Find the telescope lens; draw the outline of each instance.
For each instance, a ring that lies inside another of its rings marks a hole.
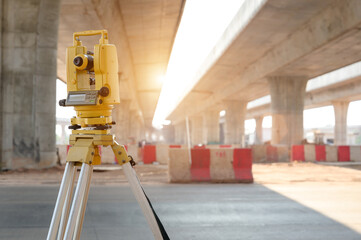
[[[83,59],[79,56],[77,57],[75,57],[73,61],[74,65],[79,67],[82,66],[83,62]]]

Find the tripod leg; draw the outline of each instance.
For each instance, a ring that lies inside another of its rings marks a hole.
[[[156,240],[163,240],[163,238],[157,223],[156,219],[147,199],[142,188],[134,170],[129,162],[127,163],[122,165],[123,170],[130,185],[132,191],[136,198],[151,229]]]
[[[83,163],[81,169],[73,201],[72,206],[70,212],[69,218],[66,229],[64,237],[64,239],[68,240],[72,239],[75,228],[76,221],[79,214],[80,214],[81,208],[81,203],[83,198],[84,198],[86,190],[86,184],[88,177],[90,173],[90,165],[86,163]]]
[[[87,203],[89,192],[91,179],[93,170],[93,166],[90,166],[90,172],[89,172],[86,184],[86,188],[84,197],[82,198],[80,214],[78,215],[76,223],[75,231],[74,235],[73,240],[77,240],[81,238],[80,237],[82,229],[84,217]]]
[[[70,208],[71,200],[72,200],[74,184],[75,180],[76,171],[76,167],[74,167],[74,170],[71,176],[71,180],[70,185],[68,189],[65,202],[62,213],[58,233],[57,239],[60,240],[62,240],[64,236],[66,224],[68,220]]]
[[[58,229],[61,215],[66,196],[66,191],[67,193],[70,184],[71,178],[72,175],[75,170],[74,163],[70,162],[69,161],[66,165],[64,173],[60,187],[58,195],[53,214],[47,238],[47,240],[54,240],[56,236]]]

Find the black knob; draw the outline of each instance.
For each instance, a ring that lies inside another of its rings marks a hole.
[[[106,87],[102,87],[99,91],[99,95],[103,97],[107,97],[108,96],[110,92],[108,88]]]
[[[73,61],[74,65],[79,67],[83,65],[83,61],[82,57],[78,56],[76,57],[75,57]]]
[[[68,129],[75,130],[82,128],[80,127],[82,126],[75,124],[77,125],[72,125],[68,126]]]
[[[66,104],[66,99],[62,99],[60,100],[59,101],[59,106],[60,106],[64,107]]]

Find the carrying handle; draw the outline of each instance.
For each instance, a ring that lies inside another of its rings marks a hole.
[[[99,41],[100,44],[107,44],[108,42],[108,35],[107,30],[88,30],[90,31],[75,32],[73,35],[73,42],[74,46],[78,46],[81,45],[81,42],[79,38],[81,36],[88,36],[101,35],[101,37]]]

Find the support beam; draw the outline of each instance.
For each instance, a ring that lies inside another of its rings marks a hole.
[[[294,144],[300,144],[303,139],[303,115],[305,91],[307,79],[303,77],[270,77],[268,80],[270,89],[271,97],[272,123],[272,137],[271,144],[284,144],[290,146]]]
[[[113,110],[112,117],[116,124],[114,127],[113,133],[114,133],[116,137],[119,144],[127,144],[129,140],[130,132],[130,105],[131,101],[129,100],[122,100],[121,99],[120,104],[116,105],[114,109]]]
[[[187,135],[186,137],[187,132],[186,129],[186,125],[185,121],[183,121],[179,123],[175,125],[174,124],[175,134],[175,143],[178,144],[186,144],[187,140],[186,142]]]
[[[330,85],[321,89],[317,89],[306,93],[304,103],[304,109],[308,109],[326,106],[331,105],[335,101],[355,101],[361,99],[361,78],[357,76],[357,78],[346,81],[341,84],[341,83]],[[271,105],[272,104],[268,103],[263,105],[249,109],[247,111],[247,119],[255,118],[260,115],[267,115],[271,114]]]
[[[247,103],[243,101],[224,101],[225,108],[226,112],[225,119],[225,129],[224,127],[225,135],[225,144],[244,144],[244,124],[246,112],[246,109]]]
[[[202,116],[193,116],[189,118],[190,122],[191,141],[192,145],[204,144],[203,143],[203,121]]]
[[[130,131],[129,136],[133,142],[137,143],[138,142],[141,140],[142,140],[141,135],[141,122],[140,117],[137,112],[138,111],[132,110],[134,111],[130,111]]]
[[[263,144],[263,126],[262,128],[263,118],[265,117],[261,116],[259,116],[255,118],[256,124],[256,129],[255,140],[255,144]]]
[[[339,102],[334,102],[332,103],[334,108],[335,119],[334,136],[334,144],[337,145],[343,145],[347,144],[347,115],[349,103],[348,101],[337,101]]]
[[[164,140],[162,140],[166,143],[174,143],[175,141],[175,131],[174,126],[170,125],[164,125],[161,132],[163,136]]]
[[[218,144],[219,142],[220,133],[219,126],[219,111],[213,110],[209,111],[205,111],[203,114],[203,142],[206,144]]]
[[[354,54],[359,44],[358,30],[361,24],[361,6],[358,0],[338,0],[326,7],[321,11],[315,14],[289,34],[285,39],[274,44],[272,48],[250,63],[241,67],[237,65],[233,68],[242,69],[242,71],[235,72],[229,71],[227,84],[219,87],[211,96],[196,101],[187,95],[175,110],[170,115],[170,120],[175,120],[181,116],[181,112],[176,109],[188,109],[192,105],[192,109],[187,114],[193,114],[201,112],[215,104],[233,95],[246,90],[250,84],[261,82],[268,77],[276,75],[283,76],[288,75],[300,75],[307,74],[309,79],[323,74],[360,60],[359,56]],[[238,57],[244,53],[239,51],[242,38],[247,33],[247,29],[254,31],[254,28],[249,27],[232,40],[239,43],[233,47],[231,46],[224,51],[225,55],[218,59],[213,59],[215,65],[209,65],[212,67],[219,65],[219,67],[226,65],[227,59],[240,58]],[[211,70],[207,69],[200,77],[210,79],[220,73],[215,70],[213,75]],[[336,54],[341,54],[341,51],[336,49],[342,49],[342,58],[331,58]],[[271,8],[262,8],[262,12],[281,8],[269,7]],[[284,4],[296,4],[296,1],[285,1]],[[276,1],[269,0],[266,4],[271,4]],[[261,44],[252,48],[252,49],[261,48]],[[267,22],[262,24],[263,29],[267,26]],[[298,0],[296,6],[301,6]],[[273,21],[267,21],[273,26]],[[214,48],[219,50],[220,45]],[[263,40],[268,43],[268,38]],[[310,6],[305,3],[305,7]],[[286,16],[281,13],[281,17]],[[206,81],[203,85],[207,85]]]

